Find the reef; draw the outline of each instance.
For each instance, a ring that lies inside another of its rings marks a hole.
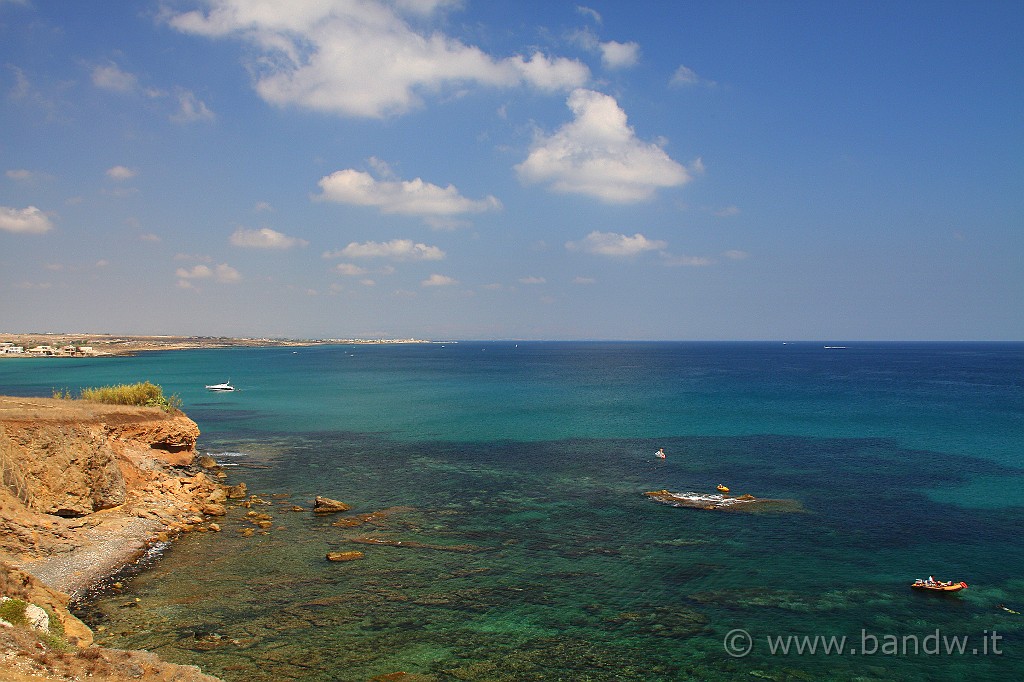
[[[780,499],[758,498],[748,494],[737,496],[719,493],[673,492],[666,490],[644,492],[650,499],[669,506],[705,510],[754,513],[774,512],[781,513],[803,512],[805,510],[799,501],[792,499]]]

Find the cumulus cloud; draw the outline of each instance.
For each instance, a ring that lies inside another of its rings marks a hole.
[[[448,276],[434,273],[420,283],[422,287],[432,287],[449,286],[458,284],[457,280]]]
[[[130,73],[122,70],[116,64],[112,62],[105,65],[98,65],[94,67],[91,73],[92,82],[97,87],[107,90],[124,93],[134,90],[137,84],[137,77]]]
[[[182,282],[188,283],[192,280],[212,280],[221,283],[232,283],[241,280],[241,275],[236,269],[229,265],[225,264],[220,264],[213,267],[204,264],[200,264],[189,268],[178,268],[175,273],[179,280],[179,286]]]
[[[352,242],[342,249],[337,251],[324,253],[324,258],[331,258],[338,257],[359,259],[372,258],[386,258],[399,261],[426,260],[441,260],[446,256],[445,252],[436,246],[429,246],[422,243],[415,243],[411,240],[405,239],[395,239],[387,242],[377,242],[371,241],[362,243]]]
[[[492,195],[480,200],[472,200],[462,196],[452,184],[443,188],[418,178],[409,181],[379,180],[368,173],[352,169],[338,171],[322,178],[318,184],[322,191],[318,198],[323,200],[354,205],[376,207],[383,213],[425,216],[446,216],[500,209],[501,202]]]
[[[590,77],[588,68],[578,61],[536,53],[497,58],[440,32],[425,33],[417,30],[404,18],[409,15],[420,21],[455,3],[432,0],[402,0],[398,2],[335,0],[297,3],[255,3],[248,0],[208,0],[209,9],[168,14],[165,19],[176,30],[213,39],[235,38],[252,45],[257,53],[251,64],[255,89],[266,102],[281,106],[291,105],[348,116],[377,118],[404,113],[421,104],[423,94],[473,85],[508,88],[525,84],[547,90],[567,90],[584,84]]]
[[[277,249],[288,249],[297,246],[307,246],[308,242],[298,238],[288,236],[269,228],[251,229],[240,227],[231,234],[230,243],[235,246],[246,248]]]
[[[52,229],[53,225],[48,216],[34,205],[22,209],[0,206],[0,230],[14,233],[35,234],[42,234]]]
[[[109,168],[106,172],[106,175],[110,178],[116,180],[126,180],[134,178],[137,174],[136,170],[120,165]]]
[[[576,89],[566,101],[575,118],[550,136],[537,135],[527,158],[515,168],[522,180],[528,183],[545,183],[555,192],[585,194],[609,203],[632,203],[649,199],[658,188],[678,186],[690,181],[690,175],[684,167],[670,158],[659,145],[640,141],[628,124],[626,114],[611,96],[585,89]]]
[[[639,60],[639,44],[634,42],[622,43],[615,41],[607,41],[599,44],[603,64],[608,68],[614,69],[627,68],[634,66]]]
[[[591,254],[615,257],[628,257],[637,255],[646,251],[654,251],[661,250],[667,247],[667,243],[661,240],[652,240],[639,233],[631,236],[616,233],[593,231],[582,240],[575,242],[567,242],[565,246],[571,251],[580,251]]]

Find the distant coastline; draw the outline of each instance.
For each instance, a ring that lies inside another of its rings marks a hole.
[[[335,344],[408,344],[431,343],[433,341],[413,338],[403,339],[295,339],[195,336],[177,336],[155,335],[147,336],[79,333],[0,333],[0,359],[39,357],[94,357],[131,355],[142,352],[241,347],[298,347]]]

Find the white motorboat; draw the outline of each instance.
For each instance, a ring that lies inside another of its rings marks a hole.
[[[233,391],[236,389],[230,384],[230,380],[223,383],[211,385],[206,385],[205,388],[212,391]]]

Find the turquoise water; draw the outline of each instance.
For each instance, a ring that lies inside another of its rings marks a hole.
[[[996,607],[1024,610],[1024,467],[1024,344],[853,344],[831,351],[810,343],[465,343],[192,351],[90,360],[0,361],[0,391],[45,396],[55,389],[150,379],[179,396],[203,432],[199,445],[270,504],[252,508],[273,518],[272,527],[243,538],[244,508],[223,521],[224,533],[187,536],[120,590],[101,595],[82,612],[106,645],[150,649],[231,680],[362,680],[403,670],[420,680],[902,679],[906,680],[1015,679],[1024,676],[1024,618]],[[738,493],[798,500],[803,513],[767,514],[718,513],[667,507],[644,498],[646,490],[710,491],[721,481]],[[387,510],[371,523],[345,529],[290,507],[308,506],[316,493],[345,500],[356,514]],[[841,653],[778,651],[778,637],[847,637]],[[970,588],[950,597],[916,594],[906,583],[929,574],[969,582]],[[363,550],[362,561],[328,563],[325,552]],[[238,392],[210,394],[202,386],[231,378]],[[663,462],[652,457],[659,446],[669,453]]]

